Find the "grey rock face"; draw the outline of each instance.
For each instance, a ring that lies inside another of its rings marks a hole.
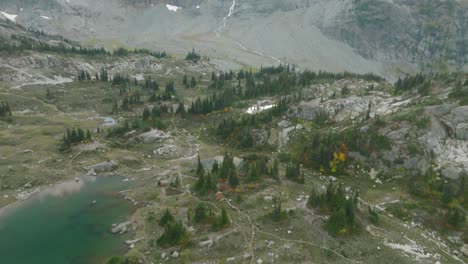
[[[0,3],[0,9],[18,15],[18,23],[52,33],[61,34],[73,39],[87,40],[92,39],[119,40],[126,45],[156,49],[165,49],[171,52],[185,53],[188,47],[195,47],[207,54],[214,53],[221,57],[229,58],[231,62],[222,64],[238,66],[240,62],[252,65],[265,65],[279,62],[283,58],[303,67],[316,68],[335,71],[376,72],[387,74],[386,66],[398,65],[400,69],[414,69],[415,65],[441,58],[453,64],[464,65],[468,58],[467,46],[468,36],[464,28],[468,28],[468,7],[464,1],[407,0],[403,1],[371,0],[354,1],[350,0],[237,0],[230,13],[232,1],[192,0],[185,1],[173,0],[75,0],[71,1],[59,0],[21,1],[5,0]],[[182,7],[177,13],[167,9],[165,3]],[[194,41],[187,37],[203,33],[205,38]],[[51,17],[45,20],[41,15]],[[222,37],[229,34],[229,38]]]
[[[455,138],[459,139],[460,140],[468,140],[468,106],[461,106],[452,110],[451,113],[448,118],[450,124],[454,134]]]
[[[434,154],[436,163],[443,176],[453,179],[458,179],[462,171],[468,171],[468,137],[466,128],[468,124],[468,107],[464,106],[450,105],[440,105],[426,108],[426,112],[431,116],[431,131],[427,134],[421,137],[419,141],[430,153]]]

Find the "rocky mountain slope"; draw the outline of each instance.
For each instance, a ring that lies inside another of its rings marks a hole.
[[[446,48],[426,57],[409,58],[404,48],[380,43],[395,36],[362,33],[369,54],[359,51],[360,43],[345,44],[340,26],[350,31],[362,29],[353,18],[356,11],[349,7],[360,4],[372,11],[377,3],[399,11],[422,7],[409,1],[368,3],[353,1],[129,1],[53,1],[37,0],[32,5],[30,1],[3,1],[0,27],[0,207],[21,202],[42,191],[49,185],[66,180],[73,184],[81,177],[120,175],[137,184],[121,195],[139,208],[123,223],[101,228],[129,234],[132,238],[125,242],[129,249],[125,256],[117,257],[117,263],[209,263],[213,262],[250,263],[415,263],[466,263],[468,256],[468,226],[466,222],[468,153],[468,74],[443,72],[408,76],[393,84],[375,75],[307,71],[302,66],[343,70],[388,72],[389,67],[429,61],[440,55],[449,61],[451,31],[447,29]],[[64,34],[90,44],[105,43],[109,48],[129,45],[171,50],[170,56],[160,56],[154,52],[125,50],[111,54],[103,50],[87,50],[74,41],[25,29],[19,23]],[[167,208],[185,234],[170,243],[160,243],[170,228],[161,224]],[[291,61],[297,61],[300,67],[284,66],[221,72],[225,68]],[[192,60],[180,58],[192,46],[212,57]],[[428,34],[416,42],[425,47],[442,41],[442,37]],[[223,211],[227,214],[224,224],[217,224]],[[287,33],[288,42],[274,41]],[[444,10],[448,1],[432,8]],[[377,14],[368,18],[379,22]],[[411,31],[402,34],[411,39]],[[451,2],[461,7],[464,2]]]
[[[96,1],[86,0],[55,0],[23,1],[4,0],[0,4],[0,11],[10,15],[16,15],[15,20],[22,24],[93,44],[101,43],[108,47],[123,45],[166,50],[177,53],[183,53],[193,47],[212,57],[213,61],[226,68],[238,67],[244,65],[264,65],[284,61],[304,67],[337,71],[350,70],[357,72],[375,72],[390,77],[398,73],[412,71],[421,65],[463,67],[467,59],[466,44],[466,33],[468,9],[466,1],[402,0],[292,0],[282,1],[260,0],[253,1],[241,0],[223,1],[215,0],[171,1],[141,0]]]

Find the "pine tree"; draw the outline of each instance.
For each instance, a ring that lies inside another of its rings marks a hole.
[[[196,176],[199,178],[203,176],[205,172],[203,165],[201,162],[200,157],[200,155],[198,155],[197,161],[197,165]]]
[[[158,222],[159,226],[164,227],[169,223],[172,222],[176,221],[175,220],[174,216],[170,213],[169,209],[166,209],[163,214],[162,216]]]
[[[216,230],[220,230],[227,227],[231,224],[230,219],[226,210],[225,207],[222,207],[221,214],[217,216],[216,217],[214,222],[213,223],[213,229]]]
[[[192,218],[195,224],[196,222],[197,224],[205,222],[208,218],[207,209],[205,204],[204,203],[200,203],[196,206],[193,218]]]
[[[368,210],[368,218],[371,223],[375,225],[378,224],[379,220],[379,216],[375,209],[372,209],[369,205]]]
[[[146,107],[145,106],[142,116],[143,121],[147,121],[150,117],[151,115],[150,110]]]
[[[87,140],[91,140],[92,139],[91,134],[89,128],[86,133],[85,139],[86,138]]]
[[[269,216],[274,221],[278,221],[283,220],[286,216],[286,211],[285,213],[282,209],[282,202],[280,198],[276,196],[274,196],[273,199],[273,209]]]
[[[273,165],[273,166],[270,173],[272,178],[278,180],[279,180],[279,163],[277,159],[275,159]]]
[[[212,166],[211,172],[213,175],[217,175],[219,170],[219,165],[217,160],[215,160]]]
[[[192,88],[197,86],[197,84],[196,80],[194,76],[192,76],[190,83],[190,87]]]
[[[185,107],[183,103],[181,101],[181,104],[180,102],[176,111],[176,114],[180,114],[183,117],[185,117],[186,113]]]
[[[234,189],[236,189],[239,184],[239,180],[238,179],[237,174],[234,169],[229,175],[228,181],[229,179],[229,185]]]
[[[159,237],[157,241],[158,245],[165,247],[168,246],[173,246],[177,244],[182,241],[185,237],[186,235],[186,231],[184,226],[182,222],[180,221],[172,221],[167,223],[164,227],[164,233]]]

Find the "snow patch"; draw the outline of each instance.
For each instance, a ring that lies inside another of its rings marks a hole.
[[[168,4],[166,4],[166,6],[169,11],[173,11],[176,12],[180,9],[183,9],[180,7]]]
[[[262,106],[258,105],[255,105],[248,108],[246,112],[248,114],[254,114],[259,113],[272,108],[276,105],[274,104],[271,104]]]
[[[16,23],[16,19],[17,15],[13,14],[11,14],[4,12],[0,11],[1,14],[3,15],[9,20]]]
[[[47,20],[48,20],[52,19],[50,17],[41,15],[41,18],[43,18]]]
[[[198,5],[195,7],[198,9],[200,9],[200,6]]]

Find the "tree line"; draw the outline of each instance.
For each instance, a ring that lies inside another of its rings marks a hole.
[[[12,34],[10,37],[14,42],[9,42],[5,40],[0,41],[0,50],[9,51],[21,51],[30,50],[44,52],[51,52],[63,54],[73,54],[85,56],[125,56],[135,54],[143,54],[158,58],[164,58],[168,57],[165,51],[161,52],[157,52],[144,49],[128,49],[122,48],[112,51],[107,51],[103,48],[88,47],[84,47],[73,41],[62,38],[62,42],[58,44],[50,44],[50,43],[29,37],[20,35]]]

